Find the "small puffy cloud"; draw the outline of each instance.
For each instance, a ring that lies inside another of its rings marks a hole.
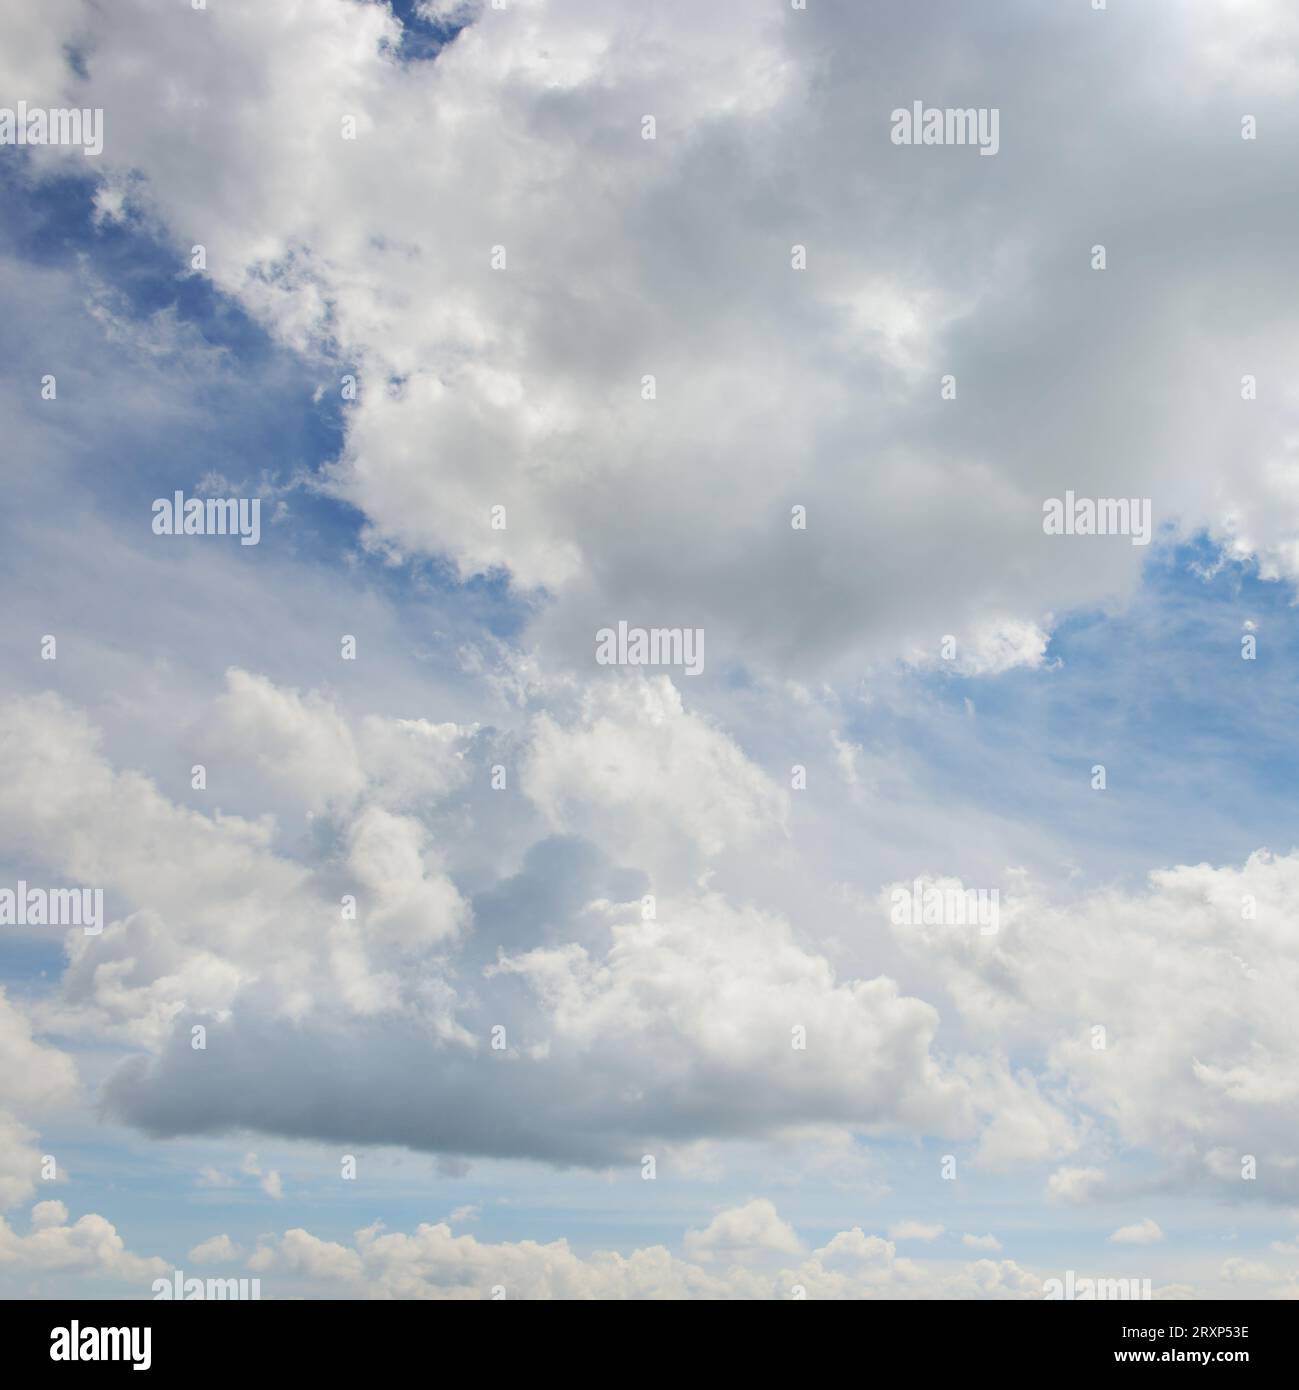
[[[1135,1244],[1146,1244],[1158,1242],[1165,1238],[1161,1229],[1153,1219],[1147,1218],[1140,1222],[1121,1227],[1113,1232],[1107,1239],[1112,1243]]]
[[[888,1229],[889,1239],[894,1240],[933,1241],[944,1233],[945,1227],[939,1223],[928,1223],[912,1220],[906,1220],[892,1224]]]
[[[282,1178],[277,1170],[263,1172],[256,1153],[248,1152],[241,1161],[241,1171],[247,1176],[257,1178],[259,1187],[267,1195],[277,1200],[283,1197]]]
[[[238,1259],[242,1253],[240,1247],[235,1244],[227,1234],[220,1234],[198,1244],[189,1251],[187,1259],[196,1264],[210,1264],[229,1263]]]
[[[965,1232],[962,1236],[962,1242],[967,1248],[994,1251],[1002,1250],[1002,1244],[992,1233],[980,1236]]]
[[[114,1226],[99,1214],[86,1214],[70,1225],[67,1210],[61,1202],[45,1201],[33,1207],[31,1233],[22,1237],[0,1218],[0,1271],[8,1267],[16,1271],[37,1274],[82,1275],[140,1284],[169,1273],[171,1266],[161,1258],[137,1256],[128,1250]]]
[[[784,1254],[800,1254],[803,1247],[793,1229],[780,1219],[774,1205],[767,1199],[756,1199],[743,1206],[726,1210],[718,1214],[705,1229],[687,1231],[682,1245],[688,1257],[705,1262],[743,1259],[748,1256],[772,1252]]]
[[[945,634],[956,638],[954,654],[945,660],[941,647],[925,648],[913,647],[909,655],[910,664],[923,667],[937,666],[955,671],[962,676],[995,676],[1016,668],[1036,669],[1042,666],[1050,639],[1049,632],[1030,619],[1005,618],[1000,620],[976,620],[966,634]]]
[[[1047,1196],[1050,1201],[1072,1205],[1082,1205],[1093,1199],[1104,1185],[1106,1176],[1103,1170],[1096,1168],[1064,1167],[1051,1174],[1047,1183]]]

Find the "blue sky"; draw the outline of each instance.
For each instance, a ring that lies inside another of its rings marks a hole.
[[[1275,191],[1295,134],[1296,23],[1278,3],[1057,16],[1017,3],[994,25],[964,8],[679,6],[321,0],[280,12],[61,2],[13,36],[0,102],[103,108],[105,151],[0,148],[0,356],[10,504],[0,515],[0,885],[101,887],[105,928],[0,927],[0,1293],[143,1297],[169,1271],[254,1274],[277,1297],[796,1297],[1034,1298],[1063,1271],[1152,1278],[1159,1297],[1293,1297],[1296,1284],[1294,837],[1299,502],[1293,479],[1290,195]],[[1000,151],[896,145],[888,114],[899,101],[1000,109]],[[1065,494],[1151,500],[1155,539],[1044,534],[1042,501]],[[598,663],[597,631],[620,622],[703,631],[705,670]],[[152,533],[152,503],[173,495],[260,500],[261,539]],[[891,920],[890,893],[917,881],[1000,895],[997,930]],[[1255,217],[1249,229],[1196,189],[1201,173]],[[1241,112],[1260,112],[1259,141],[1240,139]]]

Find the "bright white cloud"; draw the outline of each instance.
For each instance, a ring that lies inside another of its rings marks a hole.
[[[1140,1222],[1120,1227],[1108,1237],[1110,1242],[1122,1244],[1148,1244],[1164,1240],[1164,1234],[1158,1224],[1151,1218],[1146,1218]]]
[[[242,1253],[240,1248],[224,1233],[199,1243],[188,1252],[188,1259],[195,1264],[222,1264],[235,1262]]]
[[[687,1231],[683,1244],[685,1254],[690,1258],[704,1263],[742,1260],[756,1252],[775,1252],[785,1255],[799,1255],[802,1251],[802,1245],[793,1229],[781,1220],[774,1205],[767,1199],[756,1199],[743,1207],[730,1209],[721,1213],[702,1231]]]
[[[15,1267],[28,1274],[84,1275],[139,1286],[142,1296],[150,1280],[171,1273],[171,1268],[164,1259],[140,1257],[129,1251],[114,1226],[102,1216],[88,1213],[69,1225],[67,1209],[58,1201],[38,1203],[31,1212],[31,1230],[27,1236],[19,1235],[0,1217],[0,1272]]]

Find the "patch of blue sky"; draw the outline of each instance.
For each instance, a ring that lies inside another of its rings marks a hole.
[[[422,0],[371,0],[371,3],[385,4],[402,24],[402,36],[396,56],[405,63],[431,62],[467,25],[468,7],[464,7],[460,17],[435,18]]]
[[[1016,669],[994,677],[967,677],[943,670],[905,677],[906,697],[861,706],[849,726],[850,737],[867,747],[905,748],[909,766],[925,789],[990,814],[1050,828],[1077,853],[1083,870],[1141,876],[1152,866],[1177,862],[1240,862],[1259,847],[1286,853],[1294,845],[1294,786],[1299,767],[1299,732],[1292,714],[1299,696],[1299,618],[1289,585],[1261,579],[1253,565],[1220,561],[1207,537],[1154,552],[1133,600],[1108,612],[1089,610],[1061,616],[1041,670]],[[1256,657],[1242,656],[1247,622],[1255,625]],[[1105,766],[1106,788],[1092,790],[1092,768]]]
[[[161,313],[173,314],[198,350],[217,349],[210,371],[181,371],[171,360],[152,364],[154,390],[175,395],[178,410],[126,423],[106,433],[87,427],[78,437],[87,457],[76,456],[77,434],[68,435],[66,462],[103,516],[127,515],[150,541],[151,499],[181,491],[193,497],[207,476],[282,494],[292,514],[291,527],[277,529],[272,522],[273,496],[263,506],[263,543],[241,559],[250,564],[275,565],[277,553],[289,548],[295,561],[335,566],[346,552],[360,582],[389,604],[422,607],[426,600],[456,596],[464,619],[503,639],[515,635],[543,595],[519,595],[503,571],[460,578],[450,563],[436,557],[407,557],[395,564],[361,546],[362,515],[318,486],[323,470],[338,457],[343,444],[345,421],[341,385],[347,362],[309,361],[279,344],[205,277],[193,274],[137,220],[95,222],[91,180],[78,177],[32,181],[21,160],[0,160],[0,192],[10,209],[0,246],[31,264],[75,272],[80,258],[90,255],[96,277],[113,291],[112,313],[138,325]],[[117,382],[126,393],[140,384],[107,334],[95,332],[88,314],[77,324],[76,369],[97,382],[96,401]],[[0,360],[26,364],[60,361],[59,323],[35,317],[0,328]],[[61,388],[61,422],[76,418],[76,394]]]

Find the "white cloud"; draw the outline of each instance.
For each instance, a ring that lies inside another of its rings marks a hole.
[[[195,1264],[218,1264],[235,1262],[243,1252],[231,1239],[228,1235],[223,1233],[200,1243],[191,1249],[188,1254],[188,1259]]]
[[[1026,878],[1001,899],[1000,929],[992,949],[948,928],[895,927],[895,937],[910,956],[933,969],[969,1026],[987,1043],[997,1038],[1004,1047],[1032,1045],[1044,1061],[1042,1080],[1027,1082],[1034,1090],[1066,1085],[1076,1101],[1107,1121],[1126,1144],[1151,1149],[1177,1173],[1199,1170],[1243,1194],[1240,1135],[1247,1132],[1258,1163],[1258,1183],[1275,1195],[1294,1194],[1299,1173],[1294,1164],[1296,1079],[1290,1061],[1299,1049],[1299,1020],[1290,1004],[1299,981],[1299,950],[1288,925],[1299,889],[1299,854],[1280,856],[1259,850],[1241,866],[1184,865],[1152,872],[1144,891],[1105,890],[1071,903],[1052,903]],[[1014,1147],[1047,1158],[1064,1153],[1066,1136],[1060,1121],[1044,1113],[1039,1136],[1016,1135]],[[1052,1194],[1070,1201],[1082,1196],[1083,1175],[1053,1178]],[[1006,1126],[994,1123],[984,1141],[995,1145]],[[1018,1130],[1034,1108],[1025,1107],[1015,1125]]]
[[[945,1227],[940,1223],[928,1223],[910,1220],[894,1223],[887,1229],[890,1240],[933,1241],[944,1233]]]
[[[1108,1238],[1109,1242],[1129,1244],[1146,1244],[1162,1241],[1165,1237],[1158,1224],[1152,1218],[1145,1218],[1140,1222],[1118,1228]]]
[[[1041,1298],[1041,1279],[1009,1261],[944,1266],[897,1258],[892,1243],[854,1228],[840,1233],[804,1257],[802,1242],[767,1200],[759,1199],[720,1213],[704,1230],[687,1233],[683,1260],[662,1246],[642,1247],[625,1254],[603,1249],[581,1256],[564,1240],[485,1243],[470,1235],[454,1235],[447,1224],[421,1225],[412,1233],[386,1232],[378,1224],[357,1232],[353,1247],[322,1241],[300,1229],[267,1239],[248,1264],[264,1276],[290,1272],[317,1282],[334,1297],[347,1290],[383,1298],[488,1299],[503,1289],[506,1299],[610,1299],[935,1298]]]
[[[30,1218],[33,1230],[48,1228],[55,1228],[66,1225],[68,1216],[68,1209],[61,1200],[47,1200],[35,1204],[31,1209]]]
[[[1267,360],[1277,382],[1295,376],[1291,309],[1256,286],[1257,249],[1234,245],[1228,228],[1172,255],[1156,229],[1198,209],[1190,181],[1128,179],[1134,206],[1118,267],[1133,266],[1131,331],[1114,339],[1100,276],[1061,276],[1056,257],[1119,169],[1142,170],[1176,138],[1201,139],[1213,178],[1237,167],[1238,155],[1210,135],[1223,115],[1212,101],[1192,111],[1139,67],[1140,43],[1107,52],[1114,94],[1100,121],[1068,132],[1072,175],[1062,179],[1058,129],[1049,123],[1019,138],[1014,175],[991,203],[964,161],[898,160],[877,95],[881,81],[912,91],[952,45],[1005,109],[1036,109],[1042,77],[1026,56],[1059,37],[1042,14],[1018,9],[1014,43],[991,43],[976,14],[953,11],[938,31],[850,10],[778,15],[737,1],[711,8],[516,4],[478,16],[419,76],[391,60],[397,24],[382,6],[312,2],[266,18],[230,8],[204,18],[204,44],[193,44],[193,16],[129,0],[111,14],[61,7],[46,33],[18,38],[46,66],[74,39],[96,53],[75,96],[111,113],[100,173],[115,192],[132,172],[125,212],[154,216],[179,257],[204,228],[210,279],[297,350],[332,349],[362,377],[332,487],[365,514],[376,551],[446,555],[462,576],[502,570],[553,595],[545,632],[582,661],[600,616],[623,615],[643,599],[704,626],[718,655],[785,668],[889,660],[956,634],[964,670],[984,675],[1041,662],[1046,614],[1127,591],[1144,552],[1125,542],[1071,548],[1041,534],[1041,501],[1070,487],[1153,497],[1158,521],[1207,527],[1269,572],[1294,577],[1299,512],[1290,493],[1284,392],[1263,392],[1245,414],[1233,394],[1239,360]],[[1233,119],[1275,69],[1289,25],[1269,18],[1276,42],[1244,45],[1230,12],[1208,9],[1191,21],[1150,14],[1137,21],[1180,73],[1205,75]],[[168,89],[176,80],[208,114],[179,141],[153,117]],[[1287,114],[1251,154],[1265,182],[1293,130]],[[1148,408],[1181,381],[1224,381],[1171,413]],[[938,220],[910,216],[919,178],[935,181],[949,215]],[[1206,293],[1213,335],[1180,331],[1179,303]],[[789,532],[791,457],[810,531]],[[795,218],[763,206],[762,189],[796,188]],[[1068,340],[1043,345],[1040,314],[1078,325]],[[1141,376],[1146,394],[1116,399],[1111,383]],[[1262,285],[1285,270],[1286,252],[1271,246]],[[640,140],[639,112],[658,112],[658,139]],[[790,270],[791,243],[809,247],[808,272]],[[952,371],[957,400],[939,402],[937,380]],[[356,116],[357,140],[341,139],[340,112]],[[848,163],[838,154],[844,129],[859,132]],[[644,373],[658,375],[658,399],[641,399]],[[1236,441],[1230,475],[1222,473],[1222,440]],[[499,503],[513,518],[505,531],[488,522]],[[506,246],[507,269],[490,269],[492,246]],[[155,60],[142,75],[135,57],[145,42]],[[1103,401],[1104,438],[1088,435]],[[793,548],[815,536],[815,562]]]
[[[361,1272],[361,1260],[355,1252],[333,1242],[322,1241],[299,1228],[288,1231],[279,1238],[265,1238],[248,1261],[248,1268],[262,1273],[274,1270],[284,1270],[310,1278],[329,1281],[359,1279]]]
[[[246,1154],[240,1166],[243,1174],[257,1179],[260,1190],[268,1196],[276,1200],[282,1199],[283,1193],[283,1185],[280,1173],[276,1170],[263,1171],[256,1154],[251,1152]]]
[[[1047,1194],[1050,1200],[1068,1204],[1083,1204],[1091,1200],[1104,1184],[1106,1179],[1104,1171],[1098,1168],[1064,1167],[1052,1173],[1047,1184]]]
[[[59,1049],[36,1041],[27,1011],[0,989],[0,1209],[8,1208],[32,1196],[42,1169],[42,1151],[36,1147],[37,1133],[25,1120],[69,1105],[78,1095],[77,1073],[72,1058]]]
[[[319,694],[280,689],[265,678],[237,669],[227,671],[227,690],[215,703],[212,736],[215,748],[227,748],[227,755],[252,764],[253,771],[271,785],[289,789],[315,808],[336,800],[349,801],[361,792],[365,779],[349,726],[338,710]]]
[[[87,1213],[69,1226],[67,1209],[60,1202],[48,1201],[37,1204],[32,1211],[32,1230],[27,1236],[19,1235],[0,1217],[0,1270],[38,1274],[83,1275],[140,1285],[142,1295],[148,1281],[170,1273],[170,1266],[162,1259],[140,1257],[127,1250],[115,1227],[101,1215]]]
[[[947,667],[965,676],[993,676],[1018,667],[1036,669],[1043,665],[1049,640],[1050,616],[1043,617],[1045,629],[1035,621],[1011,618],[978,621],[972,625],[967,636],[955,643],[954,655],[947,657],[938,640],[934,640],[927,646],[917,644],[911,648],[908,658],[913,665]]]
[[[78,882],[101,885],[131,910],[93,938],[74,931],[65,938],[71,962],[63,980],[63,1004],[43,1008],[42,1023],[75,1031],[97,1026],[142,1044],[156,1044],[169,1033],[181,1008],[209,1016],[223,1014],[242,990],[255,984],[278,998],[278,1008],[296,1014],[337,1006],[359,1015],[403,1006],[405,995],[396,968],[461,929],[467,910],[438,866],[423,825],[373,805],[352,807],[346,838],[351,875],[341,879],[334,864],[317,873],[274,852],[274,824],[215,813],[209,817],[170,802],[143,775],[114,772],[97,750],[98,736],[84,716],[51,695],[11,702],[6,708],[8,735],[0,743],[0,820],[15,850]],[[341,890],[368,890],[354,923],[342,917]],[[410,985],[425,1010],[437,1009],[433,994],[416,981]]]
[[[786,1255],[802,1254],[802,1245],[793,1229],[781,1220],[774,1205],[768,1199],[755,1199],[744,1206],[723,1211],[703,1230],[686,1232],[682,1247],[689,1258],[703,1262],[742,1260],[756,1252],[775,1252]]]
[[[578,831],[624,855],[640,856],[675,826],[691,849],[710,857],[780,828],[787,811],[787,795],[751,761],[725,733],[685,707],[681,693],[666,676],[602,682],[583,693],[580,717],[562,725],[546,713],[536,719],[520,775],[524,791],[555,828]]]
[[[0,1105],[15,1109],[55,1108],[72,1100],[77,1092],[77,1075],[72,1059],[57,1048],[37,1042],[33,1036],[31,1020],[21,1006],[8,998],[4,990],[0,988]]]

